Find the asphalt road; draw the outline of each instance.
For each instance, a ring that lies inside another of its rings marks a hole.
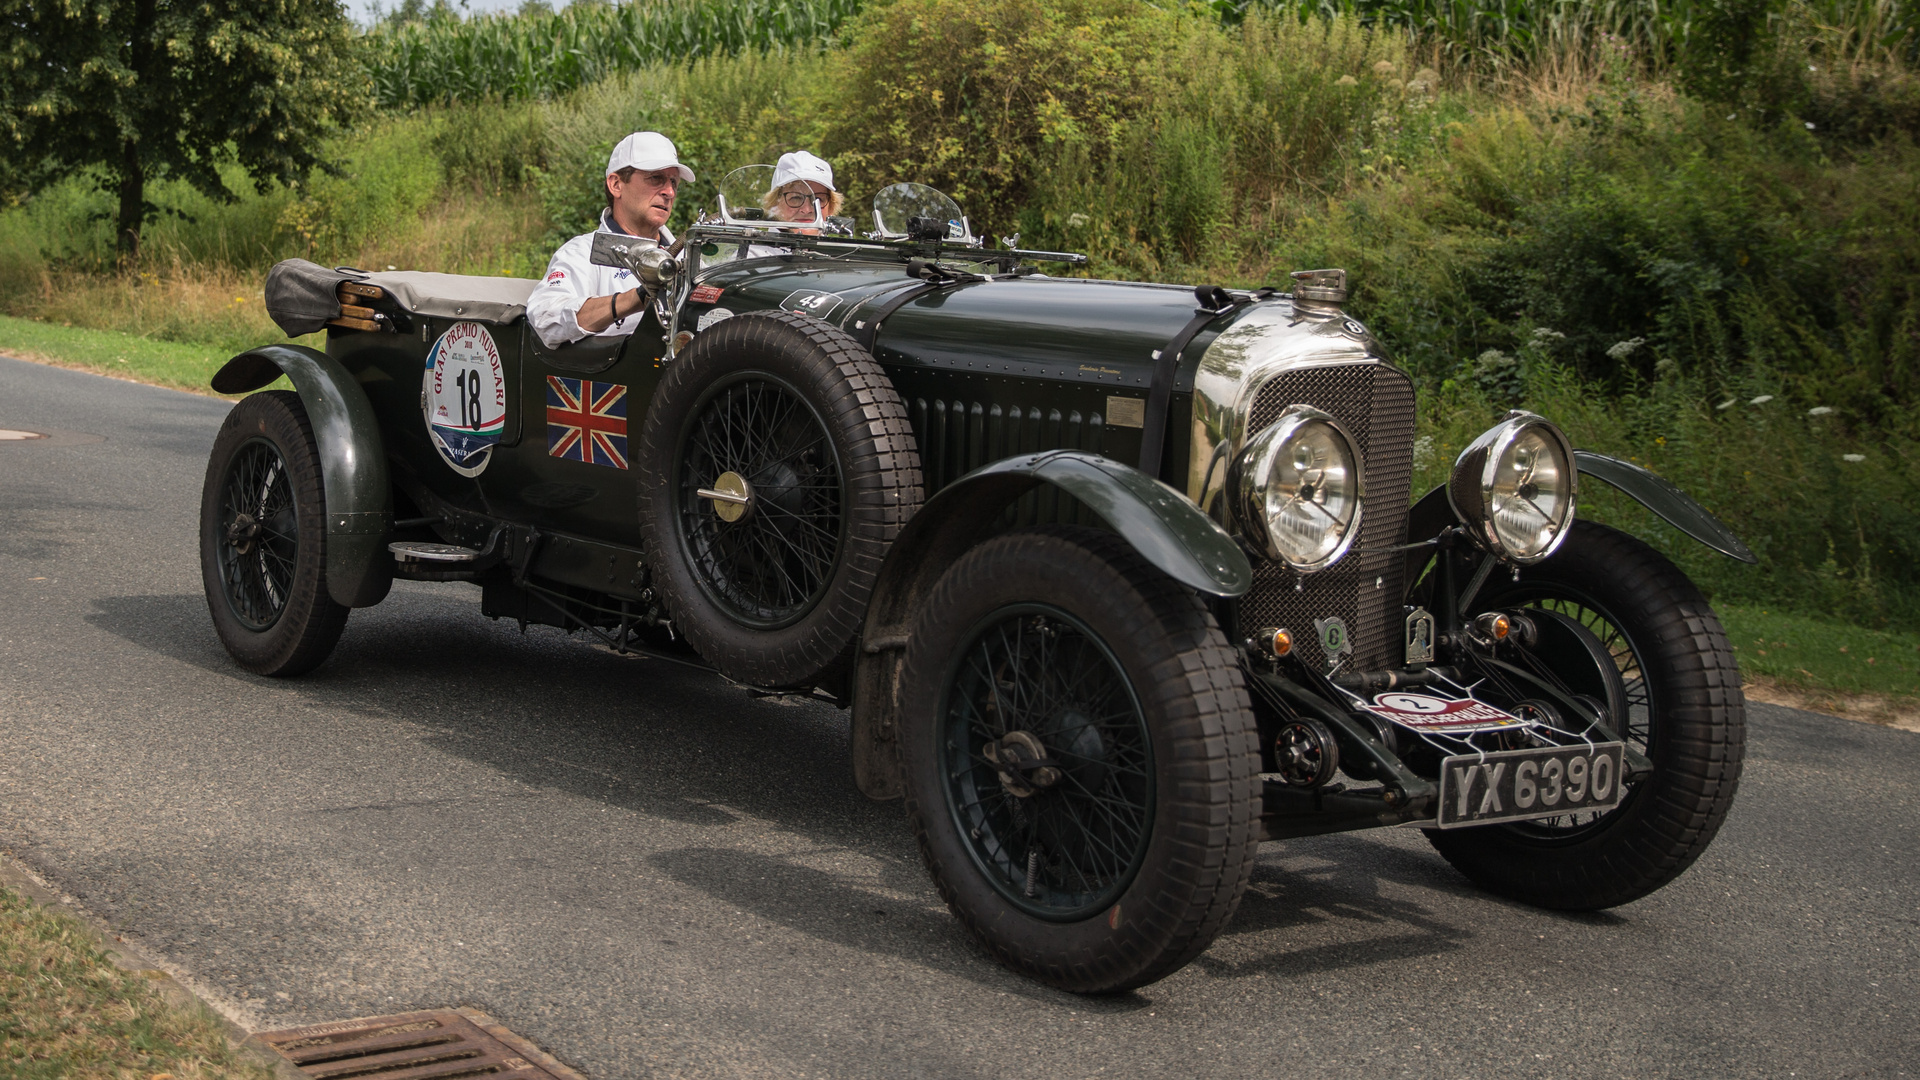
[[[1014,978],[978,953],[937,900],[895,804],[869,804],[850,785],[845,716],[827,707],[756,701],[695,669],[614,656],[561,633],[487,621],[470,585],[402,584],[384,605],[355,612],[331,662],[290,682],[251,677],[230,664],[209,626],[195,558],[195,519],[205,459],[225,403],[0,358],[0,425],[92,433],[105,442],[0,443],[0,845],[181,973],[190,986],[260,1030],[415,1008],[479,1006],[593,1077],[777,1075],[863,1077],[1906,1077],[1920,1061],[1915,876],[1920,736],[1781,708],[1753,705],[1746,780],[1720,840],[1691,871],[1659,894],[1609,913],[1573,917],[1514,906],[1476,892],[1409,830],[1268,844],[1239,915],[1208,953],[1171,979],[1118,999],[1079,999]]]

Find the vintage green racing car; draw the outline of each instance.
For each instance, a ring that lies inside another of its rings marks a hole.
[[[1735,794],[1745,745],[1742,683],[1720,623],[1693,583],[1648,544],[1574,514],[1581,482],[1611,483],[1696,540],[1736,559],[1753,557],[1721,523],[1669,482],[1631,464],[1575,449],[1547,418],[1513,412],[1464,450],[1445,485],[1412,498],[1415,388],[1361,321],[1346,313],[1342,271],[1302,271],[1286,293],[1092,280],[1046,274],[1081,257],[983,243],[954,203],[923,185],[895,184],[875,197],[871,230],[818,216],[804,227],[765,219],[751,197],[768,179],[759,166],[730,175],[715,203],[671,250],[600,237],[594,261],[628,268],[652,289],[648,316],[630,337],[547,348],[522,317],[533,280],[276,266],[269,292],[284,327],[328,325],[326,350],[269,344],[234,357],[211,381],[220,393],[248,394],[286,375],[296,390],[256,392],[233,407],[211,451],[199,543],[209,610],[223,644],[245,669],[291,677],[325,660],[353,608],[379,603],[395,578],[473,583],[485,615],[587,632],[614,648],[694,658],[752,690],[812,694],[850,709],[854,782],[873,799],[902,797],[929,870],[956,917],[1009,968],[1073,992],[1114,992],[1165,977],[1204,951],[1234,913],[1262,841],[1384,826],[1417,826],[1462,873],[1498,895],[1559,909],[1599,909],[1643,897],[1683,872],[1715,836]]]

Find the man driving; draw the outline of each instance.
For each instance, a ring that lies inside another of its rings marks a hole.
[[[597,230],[571,238],[554,254],[542,283],[529,295],[526,312],[530,325],[549,348],[590,337],[616,337],[630,334],[636,327],[647,298],[629,269],[594,265],[589,257],[596,232],[632,236],[666,246],[674,241],[666,226],[681,184],[695,180],[695,173],[678,162],[675,144],[658,132],[631,133],[614,148],[608,162],[605,180],[607,203]]]

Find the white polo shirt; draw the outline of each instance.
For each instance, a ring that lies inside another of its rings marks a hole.
[[[528,297],[525,316],[536,333],[549,348],[590,337],[619,337],[631,334],[643,317],[645,309],[629,314],[596,334],[579,327],[578,312],[589,299],[628,291],[639,285],[629,269],[595,265],[590,260],[594,235],[603,233],[631,236],[612,222],[610,210],[602,210],[599,229],[569,239],[553,256],[544,278]],[[656,243],[669,246],[674,239],[664,226]]]

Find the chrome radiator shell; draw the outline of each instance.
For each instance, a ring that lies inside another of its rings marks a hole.
[[[1240,601],[1240,633],[1272,625],[1292,629],[1301,660],[1324,671],[1329,667],[1314,632],[1314,621],[1336,615],[1345,621],[1354,647],[1349,668],[1364,670],[1400,665],[1404,558],[1384,550],[1403,541],[1409,507],[1416,406],[1411,380],[1388,360],[1362,324],[1343,315],[1297,310],[1285,300],[1256,306],[1219,335],[1204,354],[1195,375],[1188,497],[1231,532],[1240,533],[1243,524],[1229,494],[1228,472],[1249,437],[1271,425],[1290,404],[1308,404],[1336,416],[1356,440],[1365,463],[1366,501],[1356,548],[1328,570],[1302,576],[1281,563],[1255,557],[1254,587]]]

